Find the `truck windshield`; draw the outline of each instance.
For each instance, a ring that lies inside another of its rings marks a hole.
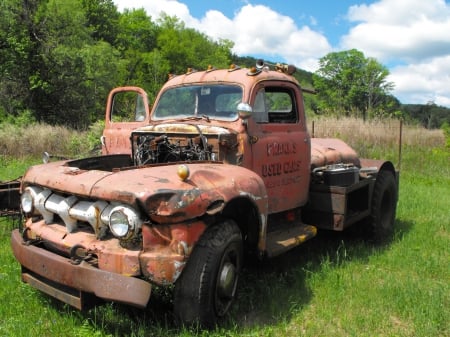
[[[194,85],[171,88],[162,93],[153,113],[152,119],[159,120],[168,119],[193,117],[206,118],[228,121],[233,121],[238,118],[237,109],[237,105],[242,102],[242,88],[235,85],[211,84],[213,85]]]

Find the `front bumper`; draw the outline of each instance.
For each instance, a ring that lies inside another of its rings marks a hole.
[[[71,260],[35,246],[27,245],[18,229],[12,231],[11,240],[12,249],[15,257],[22,266],[22,280],[36,288],[54,297],[79,309],[83,309],[83,295],[92,294],[101,299],[120,302],[142,308],[146,307],[151,293],[151,284],[143,280],[99,269],[92,266],[84,261],[79,264],[73,264]]]

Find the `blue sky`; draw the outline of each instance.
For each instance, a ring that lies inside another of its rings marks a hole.
[[[393,93],[402,103],[413,103],[426,104],[431,101],[439,105],[450,107],[450,0],[372,0],[368,1],[354,0],[215,0],[113,0],[119,9],[144,8],[154,21],[163,12],[169,15],[179,17],[187,26],[198,30],[214,39],[228,39],[234,42],[233,52],[240,56],[262,57],[275,62],[287,62],[309,71],[316,71],[318,59],[331,52],[353,49],[361,50],[366,57],[373,57],[388,68],[391,74],[388,80],[394,83],[395,87]]]

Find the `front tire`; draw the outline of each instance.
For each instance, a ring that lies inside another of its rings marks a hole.
[[[211,227],[207,228],[197,243],[182,273],[176,283],[174,293],[174,312],[177,319],[183,324],[199,324],[206,327],[213,327],[219,319],[227,314],[236,296],[239,276],[242,267],[243,251],[242,235],[239,228],[233,220],[225,220]]]

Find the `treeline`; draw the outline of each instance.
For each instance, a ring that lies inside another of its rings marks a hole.
[[[35,121],[55,125],[65,125],[71,128],[84,130],[95,121],[103,119],[105,102],[108,92],[116,86],[131,85],[144,87],[152,101],[170,73],[181,74],[188,68],[205,69],[210,65],[217,67],[228,67],[232,62],[245,67],[254,65],[256,60],[251,57],[238,57],[232,53],[233,42],[226,40],[214,41],[202,33],[187,27],[176,18],[167,16],[155,20],[142,9],[127,10],[122,13],[118,11],[112,0],[2,0],[0,8],[0,122],[24,124]],[[391,84],[386,82],[387,70],[373,59],[367,59],[359,51],[332,53],[321,59],[321,68],[314,74],[299,69],[295,75],[304,87],[319,87],[319,95],[306,95],[305,100],[308,111],[325,114],[364,117],[391,116],[417,120],[428,128],[438,127],[449,118],[448,109],[433,105],[403,106],[390,94]]]
[[[133,85],[144,87],[152,99],[165,81],[169,73],[180,73],[193,66],[206,69],[209,64],[219,67],[227,67],[232,61],[232,42],[224,40],[216,42],[199,32],[185,27],[183,23],[175,18],[166,16],[155,21],[142,9],[119,12],[111,0],[83,0],[77,1],[55,0],[2,0],[0,7],[1,18],[0,23],[0,121],[10,119],[34,120],[51,124],[64,124],[73,128],[84,129],[94,121],[103,118],[104,106],[108,92],[116,86]]]

